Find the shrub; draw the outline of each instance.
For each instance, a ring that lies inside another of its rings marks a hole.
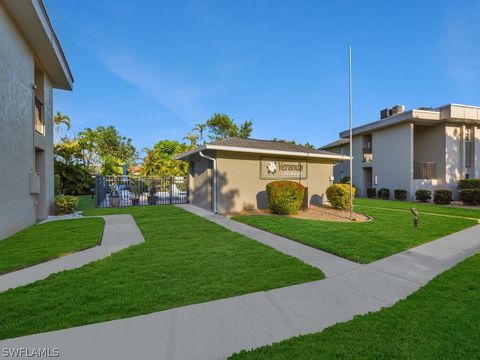
[[[57,215],[71,214],[75,212],[75,210],[78,204],[78,200],[75,196],[65,195],[59,195],[55,197],[54,204],[54,214]]]
[[[367,197],[370,198],[376,198],[377,196],[376,188],[367,188]]]
[[[480,179],[464,179],[458,181],[458,186],[459,190],[470,189],[480,189]]]
[[[345,184],[349,184],[350,182],[350,176],[344,176],[340,181],[340,183]]]
[[[460,191],[460,198],[462,202],[466,205],[480,205],[480,189],[464,189]]]
[[[416,200],[416,201],[425,203],[430,201],[431,199],[432,194],[430,190],[418,190],[415,192]]]
[[[395,189],[394,192],[394,198],[397,200],[403,201],[407,199],[407,191],[402,189]]]
[[[302,205],[304,198],[304,187],[299,183],[291,181],[275,181],[267,184],[266,188],[269,208],[273,213],[283,215],[296,214]]]
[[[377,196],[379,197],[377,198],[384,200],[388,200],[390,197],[390,193],[389,189],[385,188],[381,188],[378,192]]]
[[[327,188],[326,193],[327,198],[330,203],[334,208],[341,209],[345,210],[350,208],[350,188],[349,184],[333,184]],[[352,193],[354,197],[356,189],[352,186]]]
[[[451,203],[452,199],[452,191],[448,190],[440,189],[441,190],[436,190],[434,193],[434,198],[433,198],[435,203],[441,205],[446,205]]]

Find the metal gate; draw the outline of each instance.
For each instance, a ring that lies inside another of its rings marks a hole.
[[[147,176],[143,177],[133,176],[107,176],[97,175],[95,184],[96,206],[101,208],[151,205],[174,204],[182,204],[188,202],[188,177],[163,177]]]

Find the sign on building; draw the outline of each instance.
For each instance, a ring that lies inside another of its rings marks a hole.
[[[297,161],[290,159],[282,159],[262,158],[260,161],[260,179],[289,179],[293,180],[297,179],[307,179],[307,163],[301,160]]]

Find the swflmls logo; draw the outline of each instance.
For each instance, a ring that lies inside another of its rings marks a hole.
[[[275,174],[277,170],[277,167],[276,162],[272,161],[267,165],[267,168],[268,174]]]

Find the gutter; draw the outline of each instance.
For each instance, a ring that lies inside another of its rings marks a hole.
[[[208,156],[203,154],[202,151],[198,152],[201,157],[206,159],[212,161],[213,165],[213,210],[214,214],[217,214],[217,163],[215,158]]]

